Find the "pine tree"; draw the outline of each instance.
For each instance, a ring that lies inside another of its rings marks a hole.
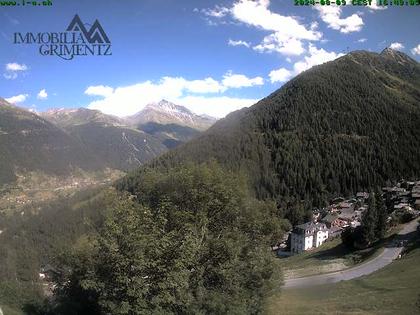
[[[376,199],[375,195],[372,191],[368,200],[368,208],[363,216],[362,221],[362,242],[366,244],[370,244],[371,242],[375,240],[375,236],[376,218]]]
[[[376,218],[376,222],[375,235],[377,239],[381,239],[384,238],[386,232],[387,226],[387,209],[384,202],[382,194],[378,191],[376,194],[376,211],[377,213]]]

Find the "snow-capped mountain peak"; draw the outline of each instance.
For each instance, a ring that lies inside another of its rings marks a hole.
[[[214,123],[217,119],[207,116],[207,117],[195,114],[185,107],[173,103],[163,99],[163,100],[146,105],[143,110],[134,115],[127,118],[131,125],[136,125],[145,124],[149,122],[153,122],[161,124],[176,124],[190,127],[196,129],[202,130],[206,129]]]

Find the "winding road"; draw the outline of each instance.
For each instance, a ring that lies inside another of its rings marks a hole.
[[[284,280],[283,288],[298,288],[324,284],[333,283],[356,278],[373,273],[389,264],[399,256],[404,247],[398,246],[398,241],[407,240],[413,235],[412,233],[416,231],[418,225],[417,218],[405,225],[403,229],[398,234],[394,241],[386,245],[383,252],[378,256],[373,259],[354,267],[342,271],[318,275]]]

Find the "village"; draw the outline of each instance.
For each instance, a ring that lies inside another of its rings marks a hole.
[[[369,192],[358,192],[356,195],[349,198],[339,197],[332,199],[330,203],[327,207],[320,209],[314,209],[312,212],[312,221],[295,226],[292,230],[287,233],[280,244],[272,248],[281,257],[293,255],[319,247],[325,242],[340,236],[344,229],[350,227],[354,228],[361,225],[363,213],[369,208],[367,203],[369,196]],[[403,223],[409,221],[420,215],[420,181],[409,181],[401,180],[396,185],[382,188],[382,195],[388,210],[388,223]]]

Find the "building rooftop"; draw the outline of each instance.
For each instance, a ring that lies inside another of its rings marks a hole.
[[[318,231],[327,231],[328,229],[324,223],[306,222],[308,223],[300,224],[302,225],[297,225],[293,231],[293,233],[300,234],[312,234]]]

